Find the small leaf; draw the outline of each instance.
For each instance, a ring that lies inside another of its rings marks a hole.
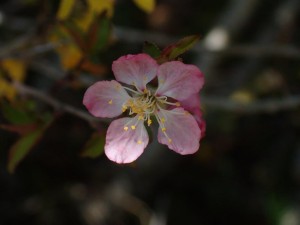
[[[36,122],[35,124],[30,124],[27,126],[36,126],[36,129],[33,129],[33,127],[29,127],[27,128],[27,132],[23,133],[21,136],[9,150],[8,163],[7,167],[9,172],[12,173],[14,172],[17,166],[25,157],[39,141],[43,135],[46,129],[51,125],[54,120],[53,116],[47,113],[41,116],[43,120],[43,123]]]
[[[155,0],[133,0],[136,5],[141,9],[147,13],[149,13],[153,12],[153,11],[155,7]]]
[[[106,73],[107,72],[107,68],[103,65],[99,64],[96,64],[86,59],[85,60],[84,59],[80,65],[80,69],[87,72],[92,74],[95,75],[102,75]]]
[[[80,155],[83,157],[86,157],[95,158],[101,155],[104,151],[105,137],[103,134],[99,133],[94,133],[88,141],[86,145]]]
[[[31,123],[35,120],[34,119],[33,115],[28,112],[23,108],[15,106],[15,107],[12,106],[8,104],[2,104],[1,107],[2,112],[5,119],[9,121],[10,123],[15,124],[26,124]]]
[[[37,125],[35,124],[23,124],[25,125],[19,124],[18,125],[12,124],[0,124],[0,128],[6,130],[6,131],[15,132],[21,135],[23,135],[33,131],[37,128]]]
[[[97,53],[105,47],[106,47],[108,43],[111,36],[111,23],[109,19],[104,16],[106,15],[101,15],[95,18],[89,29],[87,36],[88,41],[87,45],[89,50]]]
[[[3,68],[8,74],[12,80],[21,82],[22,81],[24,80],[26,70],[26,66],[24,62],[20,60],[16,59],[4,59],[1,63],[1,64]]]
[[[161,51],[158,46],[153,43],[149,42],[145,41],[147,42],[144,42],[143,48],[143,52],[149,55],[154,58],[156,58],[160,56],[161,52]]]
[[[62,20],[63,20],[67,19],[70,14],[75,3],[75,0],[60,0],[60,3],[59,8],[57,14],[57,19]]]
[[[14,172],[16,167],[21,161],[30,151],[32,148],[38,141],[41,137],[44,129],[38,129],[34,131],[22,136],[10,149],[9,152],[8,166],[8,170],[11,174],[12,173]]]
[[[199,40],[200,36],[198,35],[192,35],[184,38],[175,43],[168,46],[164,49],[160,57],[160,62],[169,61],[176,59],[178,56],[184,53],[193,47]]]

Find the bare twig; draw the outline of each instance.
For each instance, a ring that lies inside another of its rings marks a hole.
[[[297,96],[291,96],[280,99],[257,100],[251,103],[240,103],[236,101],[227,98],[213,97],[206,96],[202,97],[201,102],[209,108],[221,109],[222,110],[234,111],[246,114],[263,113],[274,113],[282,110],[286,110],[298,107],[300,107],[300,95],[295,95]]]
[[[14,83],[15,88],[17,89],[20,94],[32,97],[46,103],[56,109],[56,110],[65,112],[73,115],[87,121],[88,122],[92,124],[93,123],[97,122],[104,121],[94,117],[83,111],[67,104],[59,101],[51,97],[40,91],[33,88],[20,83]]]

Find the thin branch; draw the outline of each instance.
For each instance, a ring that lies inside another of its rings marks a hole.
[[[226,98],[215,97],[203,96],[201,99],[202,104],[207,106],[207,108],[212,108],[230,111],[234,111],[246,114],[265,113],[274,113],[283,110],[287,110],[292,109],[298,107],[300,107],[300,95],[296,95],[294,96],[285,97],[281,99],[278,99],[257,100],[251,103],[240,103],[236,101]]]
[[[98,122],[102,121],[101,122],[105,121],[98,118],[94,117],[83,111],[79,109],[69,105],[65,103],[63,103],[51,97],[40,91],[33,88],[20,83],[14,83],[14,86],[21,95],[24,95],[32,97],[41,101],[51,106],[58,111],[66,112],[84,120],[92,124]]]

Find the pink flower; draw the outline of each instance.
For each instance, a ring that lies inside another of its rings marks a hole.
[[[156,61],[147,54],[140,54],[136,55],[129,55],[121,57],[113,62],[112,69],[117,81],[100,81],[88,88],[84,96],[83,103],[87,108],[91,114],[97,117],[106,117],[111,118],[116,117],[128,111],[128,117],[120,118],[113,121],[110,125],[107,131],[105,149],[105,153],[109,159],[118,163],[129,163],[137,159],[143,152],[149,141],[149,137],[145,126],[151,126],[154,117],[159,124],[158,139],[159,142],[168,146],[168,148],[182,155],[195,153],[199,148],[199,142],[205,127],[200,109],[200,103],[197,99],[199,90],[202,88],[204,81],[203,75],[197,67],[193,65],[187,65],[179,61],[174,61],[168,62],[158,65]],[[156,89],[150,86],[148,83],[157,77],[158,85]],[[126,84],[126,86],[122,86],[119,82]],[[188,109],[192,114],[187,111]]]

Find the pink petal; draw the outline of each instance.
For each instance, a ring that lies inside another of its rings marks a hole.
[[[149,141],[148,135],[144,125],[144,121],[138,120],[136,116],[135,118],[123,118],[115,120],[111,123],[107,131],[106,141],[105,148],[105,153],[108,158],[113,161],[119,163],[128,163],[132,162],[138,158],[143,152]],[[136,123],[134,130],[130,127]],[[125,127],[129,128],[126,130],[123,128]]]
[[[180,101],[181,106],[186,110],[192,113],[192,114],[196,120],[201,131],[201,139],[205,136],[206,130],[206,122],[203,120],[202,113],[200,106],[200,97],[198,93],[194,94],[185,100]]]
[[[123,87],[117,81],[111,80],[113,81],[101,81],[96,83],[89,87],[85,93],[83,100],[83,103],[87,108],[91,114],[97,117],[106,117],[110,118],[115,117],[122,114],[122,106],[130,97]]]
[[[164,134],[162,126],[160,128],[158,134],[158,141],[163,144],[167,145],[170,149],[182,155],[191,154],[195,153],[199,148],[200,136],[201,132],[196,121],[193,116],[186,111],[182,108],[177,108],[170,110],[162,110],[158,112],[158,116],[161,118],[166,129]]]
[[[173,61],[171,62],[167,62],[159,66],[158,73],[158,79],[159,85],[156,94],[171,97],[178,100],[182,100],[187,98],[193,94],[197,93],[202,87],[204,83],[204,77],[202,73],[196,66],[192,65],[187,65],[179,61]]]
[[[156,75],[158,66],[155,60],[146,54],[138,54],[136,55],[129,55],[123,56],[113,62],[112,67],[113,72],[117,80],[124,83],[131,85],[135,84],[139,89],[143,90],[146,88],[146,84],[153,79]]]

